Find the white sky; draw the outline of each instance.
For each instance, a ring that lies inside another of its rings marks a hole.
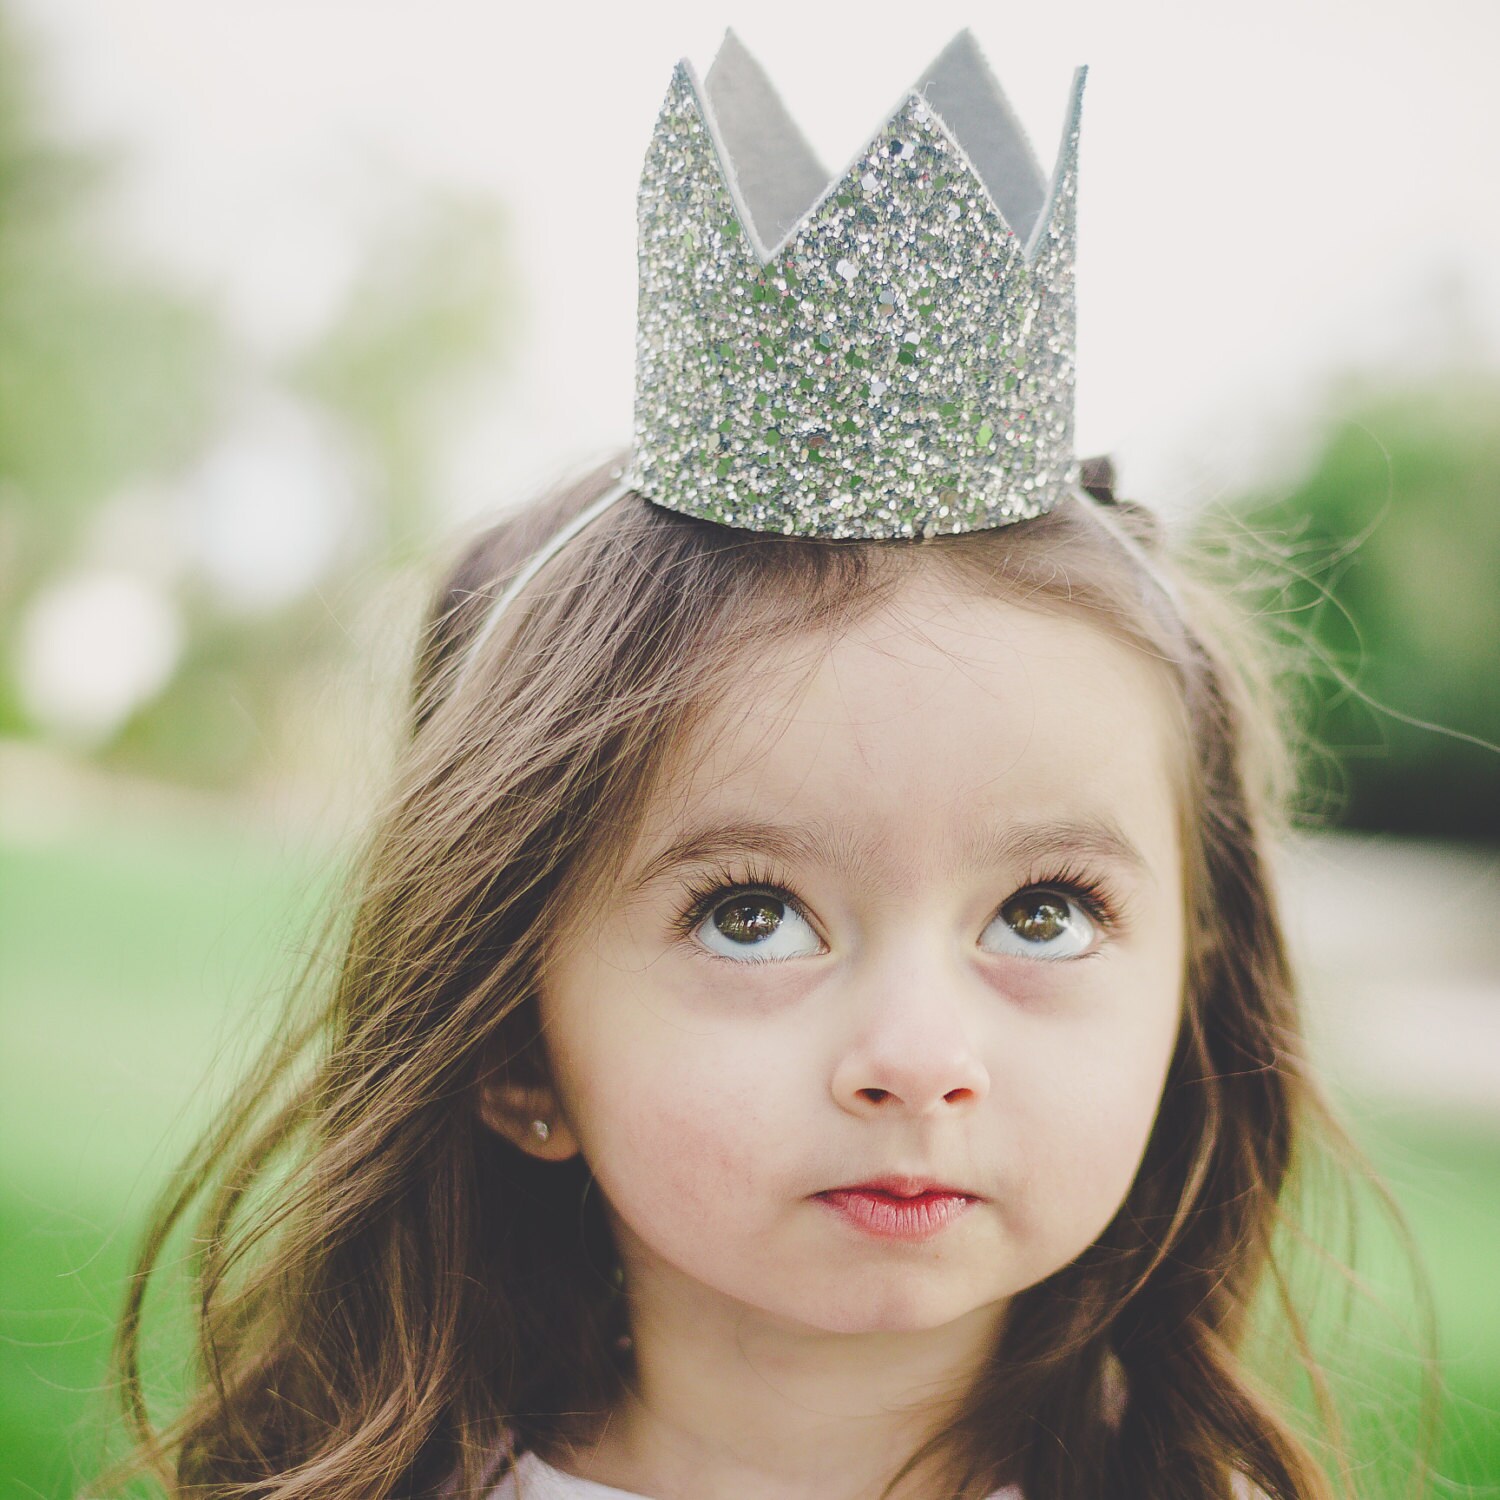
[[[1113,451],[1131,493],[1171,510],[1290,461],[1299,427],[1331,379],[1350,367],[1430,365],[1454,350],[1500,363],[1500,118],[1492,75],[1500,34],[1500,5],[1484,0],[1261,0],[1232,8],[1205,0],[986,5],[758,1],[735,10],[691,0],[594,5],[483,0],[11,0],[50,63],[49,98],[67,131],[128,148],[120,207],[129,237],[156,259],[220,296],[245,335],[271,351],[304,338],[335,303],[373,209],[397,183],[427,181],[495,194],[508,208],[525,312],[510,360],[455,439],[450,489],[458,510],[511,501],[558,468],[625,440],[629,430],[634,298],[633,196],[641,157],[674,60],[686,54],[704,69],[727,22],[761,58],[830,168],[842,168],[956,28],[971,24],[1050,168],[1072,66],[1088,62],[1081,182],[1079,451]]]

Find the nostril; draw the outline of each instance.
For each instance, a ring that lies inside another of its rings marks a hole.
[[[946,1103],[954,1103],[972,1098],[974,1092],[965,1086],[951,1090],[943,1096]]]
[[[890,1096],[888,1091],[883,1089],[870,1087],[859,1090],[862,1096],[874,1103],[880,1103]]]

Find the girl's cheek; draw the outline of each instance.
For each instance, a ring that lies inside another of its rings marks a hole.
[[[993,1053],[991,1091],[1003,1110],[1013,1110],[1015,1141],[1023,1156],[1059,1156],[1069,1168],[1134,1159],[1153,1123],[1180,1022],[1176,982],[1170,970],[1111,973],[1101,964],[1086,989],[1075,984],[1064,990],[1051,972],[1031,977],[1035,989],[1024,998],[1013,993],[1004,1001],[1006,1021],[1003,1042]]]
[[[763,1140],[763,1120],[736,1120],[722,1099],[701,1096],[692,1089],[681,1089],[619,1112],[600,1143],[600,1159],[592,1164],[603,1191],[617,1213],[626,1218],[643,1238],[652,1239],[654,1226],[678,1225],[689,1235],[722,1219],[737,1201],[765,1191],[765,1162],[749,1148],[758,1138]]]
[[[615,1035],[599,1034],[573,1080],[585,1126],[585,1155],[592,1145],[600,1159],[593,1166],[631,1179],[643,1191],[663,1190],[711,1205],[714,1193],[752,1185],[757,1166],[763,1173],[783,1149],[790,1102],[775,1095],[777,1083],[789,1073],[784,1056],[777,1067],[763,1053],[764,1049],[732,1028],[670,1017],[639,1015],[636,1024]]]
[[[1028,1094],[1024,1113],[1016,1123],[1021,1138],[1026,1212],[1038,1225],[1051,1224],[1082,1247],[1098,1235],[1113,1217],[1133,1181],[1157,1113],[1164,1062],[1154,1051],[1134,1056],[1128,1047],[1112,1052],[1072,1056],[1069,1071],[1053,1072],[1053,1087]]]

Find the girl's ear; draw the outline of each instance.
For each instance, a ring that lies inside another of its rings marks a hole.
[[[492,1073],[480,1081],[477,1096],[477,1112],[483,1124],[522,1151],[539,1160],[561,1162],[580,1154],[578,1140],[563,1115],[554,1090],[546,1085],[524,1085],[502,1081],[500,1073]]]

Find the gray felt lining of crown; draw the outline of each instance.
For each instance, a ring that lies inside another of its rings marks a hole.
[[[761,264],[766,264],[837,181],[824,170],[758,62],[732,32],[727,32],[699,92],[706,123],[715,142],[729,189]],[[1044,227],[1056,179],[1049,185],[1025,134],[972,35],[967,29],[958,33],[920,77],[911,92],[921,95],[951,134],[1000,213],[1030,254]],[[1077,115],[1082,69],[1076,77],[1064,132],[1065,143]]]

